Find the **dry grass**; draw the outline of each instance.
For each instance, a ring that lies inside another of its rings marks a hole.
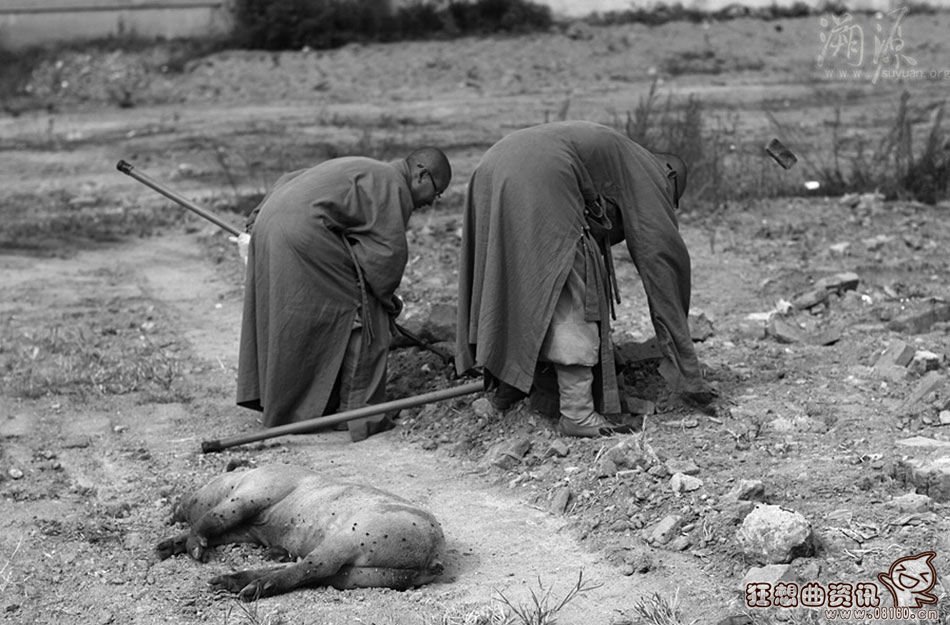
[[[880,191],[887,199],[910,199],[932,204],[947,198],[950,191],[950,137],[942,126],[946,102],[934,102],[917,108],[910,106],[910,92],[903,91],[891,120],[882,133],[872,128],[846,134],[840,107],[835,109],[833,119],[829,121],[824,145],[798,151],[803,165],[812,177],[821,184],[822,193],[832,195],[854,192]],[[815,139],[806,138],[794,126],[782,123],[774,114],[767,113],[770,122],[780,134],[799,146],[814,144]]]
[[[22,544],[22,536],[18,541],[16,546],[10,556],[5,558],[3,563],[0,567],[0,596],[4,596],[7,590],[11,585],[13,581],[14,568],[13,564]]]
[[[111,301],[92,306],[88,309],[70,310],[35,316],[25,313],[7,316],[0,328],[0,379],[12,395],[31,399],[51,395],[72,395],[84,400],[92,397],[142,392],[153,402],[188,401],[190,395],[182,380],[180,359],[175,343],[161,343],[153,333],[157,325],[146,305],[125,301]]]
[[[285,625],[285,620],[277,607],[264,611],[257,601],[249,602],[244,602],[233,598],[224,616],[223,625]]]
[[[530,594],[530,601],[514,601],[500,591],[495,591],[498,596],[498,600],[504,605],[509,615],[508,622],[520,625],[554,625],[557,621],[557,615],[563,608],[580,595],[597,588],[602,584],[595,584],[585,581],[583,577],[583,571],[579,571],[577,581],[561,599],[557,600],[552,595],[554,587],[545,587],[539,577],[537,593],[533,588],[529,590]]]
[[[670,95],[663,99],[657,91],[659,79],[656,75],[648,92],[622,122],[615,119],[614,125],[628,136],[651,150],[679,154],[689,166],[689,185],[685,193],[686,202],[708,216],[722,209],[725,203],[737,200],[793,194],[796,190],[783,178],[780,172],[762,153],[767,137],[749,137],[739,129],[740,119],[737,113],[710,114],[700,98],[692,95],[681,101],[676,100]]]
[[[679,602],[679,591],[678,588],[671,599],[656,593],[648,597],[641,599],[635,604],[634,609],[637,619],[634,623],[645,625],[692,625],[698,622],[698,619],[688,620],[682,615]]]

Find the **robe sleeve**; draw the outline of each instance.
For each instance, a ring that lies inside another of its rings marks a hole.
[[[628,250],[641,278],[648,301],[650,314],[660,349],[668,361],[661,370],[677,390],[693,392],[706,387],[692,341],[688,321],[691,290],[691,269],[690,258],[684,241],[679,233],[673,206],[658,190],[651,193],[638,193],[640,199],[635,206],[623,208],[624,233]],[[640,181],[638,185],[653,185],[648,181]],[[675,368],[675,375],[669,376],[671,366]]]
[[[392,297],[400,283],[408,258],[406,228],[411,209],[411,199],[408,188],[393,177],[374,172],[370,172],[354,178],[345,200],[348,214],[360,216],[359,222],[345,228],[344,233],[351,246],[369,291],[388,311]]]

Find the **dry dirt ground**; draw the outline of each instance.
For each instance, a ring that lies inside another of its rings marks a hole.
[[[508,604],[527,605],[550,592],[550,606],[567,595],[583,573],[582,591],[557,614],[560,623],[631,623],[664,621],[662,607],[677,604],[679,622],[713,623],[731,615],[811,623],[812,612],[749,610],[737,588],[754,561],[740,551],[734,534],[747,508],[726,496],[742,479],[762,480],[765,501],[802,513],[814,527],[816,550],[793,563],[800,581],[871,580],[899,556],[935,549],[943,620],[947,622],[950,527],[946,475],[928,485],[908,482],[907,462],[950,455],[947,378],[950,205],[816,196],[730,203],[712,215],[686,207],[681,226],[695,262],[693,306],[712,324],[697,350],[724,398],[715,417],[692,411],[668,398],[651,358],[630,358],[625,374],[629,393],[656,404],[640,435],[593,441],[559,440],[546,418],[522,405],[503,417],[474,408],[477,395],[402,412],[397,429],[354,445],[340,432],[283,437],[202,455],[201,441],[257,430],[256,415],[233,406],[242,273],[226,235],[114,170],[122,158],[234,222],[281,171],[345,152],[395,158],[409,145],[444,145],[455,165],[454,183],[440,206],[412,217],[412,256],[401,291],[407,301],[404,323],[420,325],[454,302],[459,218],[465,183],[482,151],[510,130],[558,117],[613,123],[636,106],[659,71],[662,94],[699,96],[713,114],[728,116],[736,141],[763,146],[771,131],[765,109],[813,141],[792,146],[817,163],[835,107],[841,107],[843,130],[858,134],[886,127],[903,89],[924,109],[947,96],[947,14],[908,17],[902,26],[906,52],[937,79],[840,79],[815,68],[822,29],[817,19],[611,27],[525,37],[351,47],[329,53],[222,52],[163,73],[149,53],[65,54],[37,75],[30,95],[49,107],[38,112],[11,98],[0,122],[0,268],[0,620],[13,623],[490,623]],[[228,468],[270,462],[301,463],[335,477],[361,479],[424,504],[441,520],[448,540],[447,575],[439,582],[410,592],[305,590],[247,605],[213,594],[204,582],[219,572],[256,565],[262,556],[254,547],[218,548],[204,565],[181,557],[156,563],[154,543],[178,530],[168,524],[176,497]],[[393,352],[392,397],[460,384],[434,355],[411,348]],[[623,295],[614,341],[629,358],[652,333],[634,267],[616,250]],[[783,304],[814,289],[817,280],[844,272],[856,273],[860,282],[807,311]],[[626,440],[650,446],[659,458],[648,470],[604,468],[610,449]],[[936,356],[883,374],[872,367],[895,340]],[[930,488],[931,501],[916,512],[894,506],[894,497]],[[686,468],[703,482],[697,490],[674,491],[670,472]],[[667,542],[650,540],[656,524],[673,514],[681,519]],[[891,323],[925,309],[937,313],[916,329]],[[753,314],[778,310],[784,325],[769,332]],[[783,174],[798,186],[810,176],[805,162]],[[836,334],[827,345],[813,339],[822,331]],[[923,380],[933,392],[913,395]]]

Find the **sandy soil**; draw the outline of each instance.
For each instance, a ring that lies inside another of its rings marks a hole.
[[[202,455],[201,441],[256,430],[255,415],[233,406],[242,273],[226,236],[113,170],[121,157],[240,224],[242,204],[292,166],[351,151],[391,157],[420,142],[446,146],[457,174],[442,206],[412,217],[413,255],[402,287],[407,324],[454,300],[458,219],[466,180],[483,149],[512,129],[560,116],[609,122],[634,107],[659,67],[664,93],[701,96],[713,112],[736,115],[740,138],[761,145],[772,130],[762,110],[771,109],[815,142],[795,146],[805,158],[822,143],[823,125],[841,105],[846,127],[856,133],[893,113],[900,90],[909,88],[925,122],[925,105],[946,96],[945,81],[826,81],[814,66],[819,27],[814,20],[597,29],[574,39],[558,32],[521,39],[355,46],[328,53],[222,53],[192,64],[176,76],[136,70],[139,57],[107,59],[112,65],[69,57],[36,78],[53,110],[0,117],[0,165],[5,232],[29,233],[27,226],[49,212],[101,219],[104,241],[76,237],[61,218],[40,223],[26,250],[23,240],[3,239],[0,368],[0,618],[10,623],[460,623],[503,606],[499,593],[518,605],[550,589],[555,600],[568,592],[580,573],[597,587],[582,593],[559,614],[559,623],[644,623],[635,606],[655,594],[680,601],[680,622],[711,622],[747,611],[736,587],[753,563],[735,545],[737,514],[725,495],[740,479],[762,479],[770,501],[803,513],[813,525],[822,548],[795,564],[803,581],[867,579],[913,550],[936,549],[943,581],[950,547],[947,501],[935,495],[927,513],[908,516],[891,505],[893,498],[915,488],[899,479],[902,460],[925,452],[894,443],[916,435],[947,445],[950,429],[939,421],[947,390],[905,406],[923,371],[883,379],[870,368],[894,339],[938,354],[937,374],[945,378],[950,341],[946,322],[914,334],[887,326],[902,314],[950,298],[947,205],[809,198],[738,202],[712,216],[687,211],[681,225],[694,260],[694,306],[713,320],[713,335],[696,346],[726,400],[712,419],[669,400],[650,360],[632,363],[625,373],[635,393],[658,404],[642,436],[664,459],[696,463],[703,488],[674,494],[667,473],[599,476],[599,459],[617,441],[566,441],[566,456],[546,454],[555,437],[546,419],[523,406],[503,418],[476,416],[471,397],[403,412],[398,429],[355,445],[339,432],[287,437]],[[206,565],[181,558],[156,563],[151,548],[177,529],[168,524],[175,497],[230,466],[295,462],[392,490],[431,508],[446,529],[449,567],[444,581],[410,592],[306,590],[244,606],[208,590],[204,581],[223,571],[255,565],[262,555],[250,546],[218,549]],[[747,319],[812,288],[816,280],[845,271],[858,273],[860,285],[812,312],[796,311],[787,318],[803,333],[836,327],[842,336],[831,346],[781,342]],[[432,355],[408,348],[394,353],[393,396],[458,384]],[[630,346],[652,335],[633,265],[617,250],[623,297],[614,341]],[[942,70],[947,63],[946,14],[910,19],[904,33],[921,68]],[[674,512],[685,519],[679,548],[647,543],[643,532]],[[531,445],[521,462],[501,468],[490,461],[497,444],[522,439]],[[140,210],[152,225],[112,232],[110,214],[133,222]],[[132,87],[133,109],[115,108],[115,83]],[[566,487],[574,497],[564,513],[552,511],[552,501]],[[64,87],[56,70],[85,78]],[[805,164],[786,174],[806,180]]]

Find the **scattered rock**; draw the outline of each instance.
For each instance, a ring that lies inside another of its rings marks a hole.
[[[457,306],[453,304],[443,303],[437,303],[432,306],[423,322],[420,333],[422,339],[432,342],[438,342],[443,341],[450,342],[454,342],[457,322]]]
[[[703,482],[700,478],[682,473],[674,473],[670,480],[670,484],[671,488],[674,493],[691,492],[699,489],[703,486]]]
[[[950,453],[950,441],[937,440],[933,438],[920,436],[911,437],[897,440],[896,444],[900,446],[914,449],[929,450]]]
[[[418,338],[431,344],[451,343],[454,348],[457,308],[454,304],[436,303],[423,316],[400,317],[399,324],[407,331]],[[395,349],[417,346],[415,342],[397,331],[392,338],[391,347]]]
[[[492,418],[498,415],[498,411],[493,407],[490,400],[486,397],[481,397],[472,402],[472,408],[476,416],[482,418]]]
[[[690,547],[692,543],[690,536],[686,535],[680,535],[669,542],[667,548],[671,551],[684,551]]]
[[[721,512],[724,523],[729,526],[739,526],[744,520],[753,510],[757,504],[757,502],[741,500],[732,500],[724,498],[717,504],[717,509]]]
[[[573,498],[573,492],[567,487],[562,487],[557,491],[552,499],[550,506],[550,509],[552,513],[561,515],[566,513]]]
[[[879,357],[872,368],[873,372],[878,375],[893,380],[898,380],[903,378],[906,374],[906,367],[914,357],[915,352],[914,348],[903,341],[899,340],[893,340]]]
[[[829,246],[829,250],[832,255],[843,256],[847,255],[850,251],[851,243],[849,242],[841,242]]]
[[[779,342],[792,344],[797,343],[805,343],[807,337],[804,331],[800,328],[777,315],[770,316],[767,328],[767,334]]]
[[[927,495],[934,500],[942,503],[950,502],[950,455],[939,455],[941,456],[923,458],[911,457],[902,458],[895,467],[895,478],[905,485],[914,487],[918,493]]]
[[[792,306],[800,310],[808,310],[826,302],[829,296],[829,291],[825,289],[813,289],[797,296],[791,300]]]
[[[860,279],[857,274],[850,272],[836,274],[819,280],[815,284],[816,289],[824,289],[840,293],[847,291],[855,290],[860,283]]]
[[[488,451],[486,455],[490,464],[505,470],[510,470],[518,465],[531,447],[531,440],[527,438],[521,438],[512,442],[506,441],[502,441],[495,445]]]
[[[698,310],[692,310],[688,316],[688,322],[690,330],[691,339],[695,342],[701,342],[706,340],[715,334],[712,320],[707,316],[705,312]]]
[[[666,421],[661,421],[660,424],[664,426],[674,428],[689,429],[698,427],[699,421],[693,418],[684,418],[682,419],[678,419]]]
[[[760,567],[751,567],[740,582],[739,589],[743,593],[748,585],[756,583],[768,583],[770,587],[779,582],[789,582],[796,581],[796,577],[791,570],[791,565],[787,564],[772,564]]]
[[[896,508],[901,512],[910,513],[927,512],[931,510],[933,501],[929,496],[916,493],[908,493],[892,499],[889,503],[889,505]]]
[[[557,457],[561,458],[565,457],[569,454],[570,448],[567,443],[560,439],[554,439],[549,444],[542,457],[544,458]]]
[[[624,563],[631,569],[631,573],[648,573],[653,567],[653,560],[646,548],[636,548],[627,552],[624,557]]]
[[[671,459],[666,461],[665,465],[668,471],[672,474],[681,473],[689,476],[698,475],[700,469],[693,460],[689,459],[685,460],[675,459]]]
[[[831,345],[836,343],[842,338],[843,329],[841,325],[833,325],[811,336],[809,342],[814,345],[823,346]]]
[[[823,346],[833,344],[840,340],[842,333],[842,327],[835,325],[816,332],[806,331],[779,315],[772,315],[767,325],[767,334],[779,342],[791,344],[799,343]]]
[[[659,459],[649,445],[644,443],[637,437],[628,437],[604,453],[601,459],[598,473],[599,477],[609,477],[615,475],[619,470],[638,469],[647,471],[659,464]]]
[[[908,312],[895,319],[891,320],[887,325],[888,329],[905,334],[921,334],[929,332],[935,324],[950,321],[950,303],[940,303],[936,300],[932,300],[921,306],[915,311]]]
[[[910,364],[910,369],[919,375],[923,375],[930,371],[938,370],[942,364],[943,358],[939,355],[928,350],[919,350],[914,354]]]
[[[646,535],[646,540],[651,543],[657,545],[664,545],[668,543],[679,529],[683,522],[683,518],[679,515],[668,515],[647,530]]]
[[[827,431],[827,427],[825,423],[804,415],[797,415],[793,417],[779,417],[768,423],[768,427],[773,431],[779,433],[806,432],[823,433]]]
[[[893,236],[880,234],[863,240],[862,242],[868,251],[877,251],[884,247],[888,243],[894,240]]]
[[[777,564],[790,562],[796,556],[810,555],[813,550],[811,525],[802,514],[774,505],[758,504],[743,521],[736,535],[737,541],[744,554],[756,561],[765,564]]]
[[[751,313],[738,323],[736,330],[740,337],[752,339],[763,339],[767,337],[769,321],[773,314],[771,311],[767,313]]]
[[[739,480],[741,481],[728,492],[726,498],[739,501],[752,501],[765,502],[766,490],[764,483],[760,480]]]
[[[898,413],[902,414],[908,411],[929,394],[940,389],[946,381],[946,378],[936,371],[930,371],[921,379],[912,391],[902,403],[898,409]]]

